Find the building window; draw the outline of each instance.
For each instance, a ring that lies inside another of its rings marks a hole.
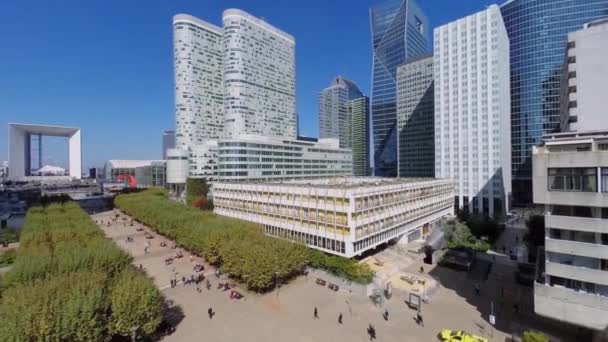
[[[548,168],[548,190],[553,191],[566,191],[589,192],[597,192],[597,173],[595,168]],[[608,168],[607,170],[606,178],[607,190],[608,192]]]
[[[608,168],[602,168],[601,171],[601,186],[602,192],[608,192]]]

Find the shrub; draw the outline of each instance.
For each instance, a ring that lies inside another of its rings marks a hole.
[[[522,338],[522,342],[549,342],[549,338],[544,334],[540,332],[527,330],[528,331],[524,331]]]
[[[203,256],[209,263],[222,267],[223,271],[232,277],[241,281],[251,290],[264,291],[271,289],[278,281],[282,282],[302,272],[306,266],[310,263],[351,280],[362,282],[370,282],[374,274],[365,266],[341,257],[331,257],[317,251],[313,251],[301,244],[265,236],[258,225],[239,220],[218,216],[211,212],[201,211],[166,199],[164,192],[146,191],[138,194],[119,195],[115,201],[116,205],[131,216],[153,228],[159,233],[174,240],[182,247]],[[312,262],[313,257],[316,261]]]
[[[466,224],[457,221],[453,221],[446,225],[445,233],[449,248],[458,248],[462,247],[484,252],[491,248],[490,244],[486,242],[475,237],[472,233],[470,229]]]
[[[12,249],[0,253],[0,267],[5,267],[10,265],[13,264],[16,257],[16,252],[14,249]]]
[[[202,197],[206,197],[209,191],[209,187],[205,179],[197,178],[188,178],[186,181],[186,203],[191,206],[198,199]]]

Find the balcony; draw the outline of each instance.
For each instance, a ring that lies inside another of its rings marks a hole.
[[[604,271],[599,269],[594,269],[551,262],[547,261],[545,266],[546,268],[546,274],[557,276],[564,278],[571,279],[608,286],[608,271]]]
[[[556,252],[581,256],[589,257],[591,258],[608,259],[608,245],[603,245],[599,244],[557,239],[545,238],[545,249],[550,252]],[[608,277],[608,271],[606,276]]]
[[[596,294],[590,294],[585,292],[573,290],[562,286],[551,286],[535,282],[534,287],[534,304],[535,312],[540,315],[586,327],[591,329],[600,330],[605,330],[608,326],[608,297]]]
[[[553,228],[600,233],[608,233],[608,220],[596,218],[589,218],[569,216],[551,215],[545,215],[545,224],[547,228]]]

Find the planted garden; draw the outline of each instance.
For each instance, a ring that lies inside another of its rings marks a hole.
[[[356,282],[367,283],[373,279],[373,272],[366,266],[349,259],[327,255],[321,252],[309,249],[305,245],[265,236],[257,225],[239,220],[220,216],[208,211],[203,211],[168,200],[163,190],[152,189],[139,193],[118,196],[115,201],[116,205],[131,216],[151,227],[161,234],[173,240],[182,247],[203,257],[213,265],[220,266],[223,272],[245,284],[249,289],[257,291],[267,291],[280,282],[284,282],[303,272],[307,265],[322,269]]]
[[[6,341],[107,341],[117,335],[128,336],[153,334],[162,319],[160,294],[150,279],[130,267],[130,257],[111,242],[105,238],[102,232],[76,204],[66,203],[33,208],[28,211],[19,249],[12,269],[3,279],[0,288],[0,335]]]

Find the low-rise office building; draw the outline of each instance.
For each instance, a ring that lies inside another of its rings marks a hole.
[[[104,170],[105,175],[104,180],[107,182],[113,182],[117,181],[124,182],[130,187],[138,187],[138,181],[136,173],[136,168],[149,167],[155,164],[158,165],[162,163],[163,167],[165,166],[165,161],[161,160],[108,160],[105,165]]]
[[[352,154],[350,149],[340,148],[338,139],[299,139],[290,139],[272,138],[253,135],[242,135],[234,139],[220,140],[218,144],[219,158],[219,168],[218,177],[220,181],[244,181],[278,179],[311,178],[338,176],[349,176],[353,174]]]
[[[561,133],[544,136],[543,145],[533,148],[533,194],[535,204],[544,206],[545,218],[545,252],[541,253],[534,290],[535,310],[537,314],[596,330],[599,335],[608,328],[608,131]]]
[[[135,170],[135,176],[137,183],[137,188],[161,187],[165,187],[166,183],[166,161],[152,161],[149,165],[137,167]]]
[[[260,224],[267,235],[304,243],[310,247],[341,256],[354,257],[389,241],[409,242],[421,239],[428,235],[434,222],[454,212],[454,185],[452,180],[425,178],[335,177],[311,180],[274,181],[230,183],[218,182],[213,185],[214,213]]]

